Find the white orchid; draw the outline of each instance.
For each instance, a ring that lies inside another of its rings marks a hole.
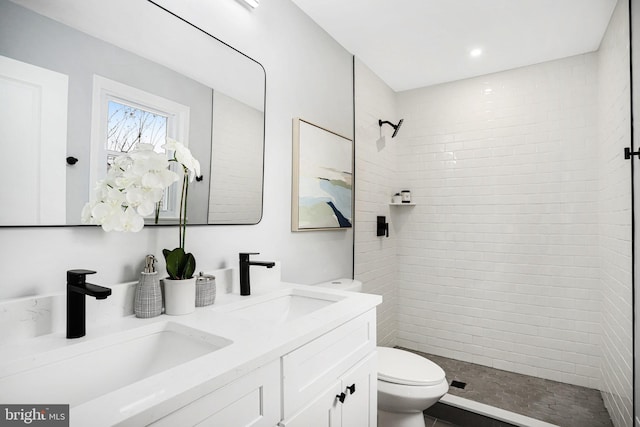
[[[129,153],[116,157],[105,178],[97,183],[92,201],[84,206],[82,213],[82,222],[100,225],[106,231],[123,231],[136,232],[141,230],[144,225],[144,217],[153,214],[157,205],[164,195],[164,190],[179,179],[179,175],[168,169],[169,161],[166,154],[155,152],[152,145],[140,143]]]
[[[120,221],[118,231],[133,232],[137,232],[141,230],[144,225],[144,221],[142,216],[131,208],[129,207],[123,211],[120,215]]]
[[[163,147],[167,152],[172,151],[173,155],[172,161],[179,163],[182,167],[183,174],[182,181],[182,190],[180,196],[179,221],[179,246],[173,250],[163,249],[167,267],[167,272],[170,278],[175,280],[191,278],[195,270],[196,262],[193,254],[185,252],[185,242],[187,219],[187,201],[189,184],[195,178],[201,176],[200,163],[193,156],[190,150],[181,143],[168,137]]]
[[[134,208],[140,216],[148,216],[154,213],[156,207],[156,203],[161,200],[164,193],[163,190],[157,189],[134,186],[126,192],[126,203],[129,208]]]
[[[183,182],[180,200],[180,246],[184,249],[184,237],[186,230],[186,203],[188,184],[201,174],[199,162],[193,156],[188,148],[178,141],[168,138],[162,148],[173,153],[173,158],[169,159],[166,153],[155,152],[153,145],[140,143],[133,151],[115,158],[104,179],[97,183],[92,201],[84,206],[81,216],[82,222],[100,225],[106,231],[138,232],[144,227],[144,218],[154,213],[167,188],[180,179],[179,175],[169,169],[169,162],[177,162],[182,166]]]
[[[180,142],[170,138],[166,138],[166,143],[161,147],[168,151],[174,151],[174,160],[182,165],[184,170],[189,176],[189,181],[192,182],[195,177],[199,177],[201,174],[200,164],[198,160],[194,158],[190,150]]]

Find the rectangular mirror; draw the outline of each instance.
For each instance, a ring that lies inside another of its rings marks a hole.
[[[97,181],[105,175],[109,163],[141,142],[152,143],[160,152],[166,136],[186,143],[201,164],[203,178],[190,186],[188,224],[256,224],[262,217],[264,145],[265,71],[259,63],[150,1],[144,0],[96,0],[43,2],[36,0],[0,0],[0,145],[10,162],[0,172],[0,179],[6,183],[0,217],[0,226],[79,225],[81,211]],[[170,188],[163,199],[160,224],[171,224],[177,221],[175,189]]]

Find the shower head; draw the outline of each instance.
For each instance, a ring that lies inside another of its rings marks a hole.
[[[401,119],[396,126],[395,124],[394,124],[388,121],[385,121],[379,120],[379,125],[381,128],[384,123],[388,124],[395,129],[392,135],[392,138],[394,138],[397,134],[403,122],[403,119]]]
[[[394,127],[394,133],[392,134],[392,138],[396,136],[399,131],[400,128],[403,122],[403,119],[400,119],[399,123],[395,126]]]

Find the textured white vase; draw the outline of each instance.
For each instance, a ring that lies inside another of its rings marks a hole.
[[[178,280],[174,280],[167,278],[163,279],[164,285],[165,314],[170,315],[182,315],[191,313],[195,311],[196,293],[196,278],[194,277],[190,279]]]
[[[149,318],[159,316],[162,312],[162,294],[158,276],[158,272],[142,272],[138,285],[136,287],[134,299],[134,312],[137,318]]]

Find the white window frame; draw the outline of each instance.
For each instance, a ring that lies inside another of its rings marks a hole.
[[[92,114],[91,125],[91,159],[90,169],[91,197],[93,197],[93,187],[98,180],[103,179],[106,175],[106,163],[107,155],[106,144],[108,129],[108,104],[111,100],[145,110],[160,114],[167,117],[167,136],[179,141],[188,147],[189,135],[189,128],[190,108],[184,105],[168,99],[122,83],[94,74],[93,79]],[[162,219],[178,219],[179,201],[178,196],[179,190],[174,183],[166,194],[167,202],[167,209],[161,212]],[[172,163],[172,169],[176,166]]]

